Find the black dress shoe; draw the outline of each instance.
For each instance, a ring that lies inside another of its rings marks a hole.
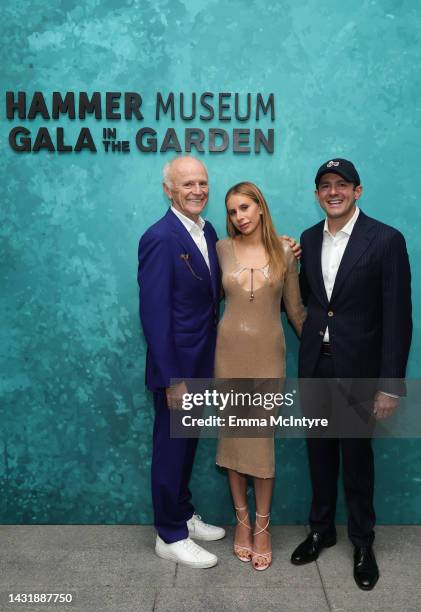
[[[313,530],[304,541],[296,548],[291,557],[291,562],[296,565],[303,565],[315,561],[318,557],[321,550],[332,546],[336,544],[336,534],[334,533],[326,535],[323,535]]]
[[[363,590],[369,590],[373,589],[377,582],[379,577],[379,573],[377,564],[373,550],[371,546],[367,546],[363,547],[355,546],[354,553],[354,579],[359,588]]]

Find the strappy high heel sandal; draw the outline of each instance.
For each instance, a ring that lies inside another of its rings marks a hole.
[[[244,546],[239,545],[234,542],[233,547],[233,551],[235,555],[240,561],[245,562],[250,562],[252,557],[252,549]],[[248,511],[244,519],[240,519],[237,511],[247,510],[247,506],[242,507],[235,507],[237,522],[245,526],[251,531],[251,526],[244,521],[249,517]]]
[[[266,570],[271,565],[272,561],[272,551],[262,553],[252,550],[252,564],[254,569],[260,571]],[[270,514],[265,515],[261,515],[256,512],[256,517],[260,518],[267,518],[267,521],[264,527],[259,524],[256,518],[255,526],[260,530],[254,532],[253,535],[254,537],[264,532],[270,535],[268,529],[269,524],[270,520]],[[263,559],[264,564],[258,563]]]

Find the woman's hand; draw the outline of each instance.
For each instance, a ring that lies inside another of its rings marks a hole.
[[[281,238],[286,241],[287,241],[296,259],[299,260],[301,257],[302,251],[300,243],[298,242],[293,238],[286,235],[282,235]]]

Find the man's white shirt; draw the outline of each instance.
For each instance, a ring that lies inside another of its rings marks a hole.
[[[210,270],[210,265],[207,244],[203,229],[205,225],[203,218],[199,217],[197,223],[196,223],[184,215],[172,206],[171,205],[171,210],[178,218],[182,223],[191,236],[195,243],[199,249],[206,263],[209,270]]]
[[[335,281],[340,264],[345,250],[354,227],[360,211],[357,205],[355,213],[342,229],[337,232],[334,237],[330,232],[328,226],[328,221],[326,217],[323,232],[323,239],[321,257],[323,279],[327,296],[330,301]],[[326,326],[323,342],[329,342],[329,330]]]

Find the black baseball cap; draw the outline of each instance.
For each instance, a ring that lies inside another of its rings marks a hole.
[[[322,165],[317,172],[315,179],[316,188],[317,189],[321,178],[324,174],[331,173],[337,174],[343,177],[347,181],[352,183],[356,186],[360,185],[360,177],[353,163],[345,159],[337,158],[329,160]]]

